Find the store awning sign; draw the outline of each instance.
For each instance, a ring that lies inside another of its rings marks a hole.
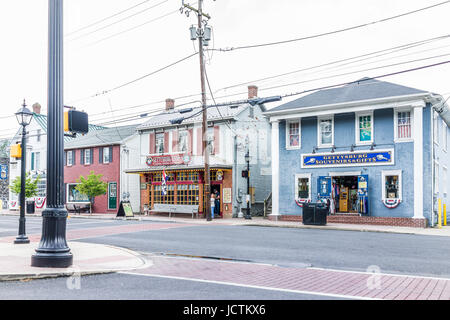
[[[149,167],[158,166],[164,166],[175,165],[188,164],[191,160],[191,159],[189,155],[180,154],[177,154],[173,155],[163,155],[151,156],[147,156],[146,163]]]
[[[341,167],[356,166],[386,165],[394,165],[394,152],[393,148],[388,150],[361,151],[340,153],[336,152],[334,153],[326,153],[304,154],[301,155],[301,168]]]

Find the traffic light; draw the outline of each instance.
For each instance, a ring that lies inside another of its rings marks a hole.
[[[88,114],[84,112],[78,111],[73,109],[69,109],[71,110],[64,112],[64,131],[66,132],[79,133],[83,134],[88,133],[89,129],[88,122]]]

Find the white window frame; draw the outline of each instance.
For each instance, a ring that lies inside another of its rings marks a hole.
[[[312,187],[312,179],[311,181],[312,174],[310,173],[305,173],[301,174],[295,174],[295,178],[294,183],[295,190],[294,199],[297,200],[307,200],[311,201]],[[308,198],[298,198],[298,180],[304,178],[308,178],[309,180],[309,193]]]
[[[333,146],[334,144],[334,115],[329,115],[327,116],[319,116],[317,119],[317,142],[318,148],[328,148]],[[331,120],[332,139],[331,144],[322,144],[321,141],[321,135],[320,122],[323,120]]]
[[[161,133],[155,133],[155,154],[163,154],[165,146],[164,147],[165,141],[165,133],[163,132],[159,132]],[[162,136],[162,144],[163,148],[162,152],[159,152],[158,145],[158,136]]]
[[[398,143],[405,142],[413,142],[414,132],[414,114],[412,108],[397,108],[399,109],[394,109],[394,142]],[[411,135],[411,137],[409,138],[399,138],[398,135],[398,113],[400,113],[401,112],[410,112]]]
[[[90,149],[84,149],[84,164],[87,165],[91,165],[91,154],[92,150]],[[87,151],[89,151],[89,156],[87,156]]]
[[[383,170],[381,173],[382,199],[384,202],[387,198],[386,197],[386,192],[385,177],[388,176],[393,176],[397,175],[399,177],[398,186],[399,184],[398,198],[401,202],[402,200],[402,189],[403,191],[402,182],[402,170]],[[393,199],[388,199],[391,200]]]
[[[187,153],[189,148],[188,141],[189,143],[189,135],[188,130],[184,129],[183,130],[179,130],[177,136],[177,152],[180,153]],[[184,151],[180,150],[181,142],[180,144],[180,139],[182,135],[180,134],[185,134],[185,142],[186,150]]]
[[[73,150],[69,150],[68,152],[67,150],[67,166],[72,166],[73,164],[74,152]]]
[[[69,196],[70,198],[69,192],[70,186],[75,185],[75,186],[81,184],[79,183],[67,183],[66,188],[66,203],[89,203],[89,200],[85,201],[69,201]]]
[[[359,112],[355,113],[355,144],[358,145],[370,145],[374,143],[374,120],[373,111],[368,111],[370,112]],[[359,118],[364,116],[370,116],[371,118],[371,140],[369,141],[360,141],[360,137]]]
[[[103,147],[102,159],[102,163],[105,164],[106,164],[110,163],[109,158],[110,160],[110,150],[109,148],[111,147]],[[108,154],[108,157],[105,157],[106,154]],[[106,151],[108,152],[105,152]]]
[[[296,119],[292,120],[287,120],[286,123],[286,149],[289,150],[294,150],[301,149],[301,119]],[[292,124],[293,123],[298,123],[299,133],[299,145],[297,146],[291,146],[290,143],[290,124]]]

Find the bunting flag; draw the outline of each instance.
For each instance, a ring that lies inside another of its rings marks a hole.
[[[162,176],[162,182],[161,187],[162,185],[161,191],[163,196],[167,195],[167,184],[166,184],[168,177],[166,176],[165,169],[163,169]]]

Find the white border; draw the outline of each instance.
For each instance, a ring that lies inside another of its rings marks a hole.
[[[325,153],[315,153],[301,154],[300,156],[301,164],[301,168],[309,168],[313,169],[318,168],[343,167],[358,167],[386,165],[395,165],[395,153],[394,149],[375,149],[373,150],[361,150],[353,152],[337,152],[333,153],[329,152]],[[337,155],[344,155],[349,154],[362,153],[363,152],[391,152],[392,158],[392,162],[388,163],[381,162],[357,164],[344,164],[328,165],[308,166],[304,166],[303,159],[304,156],[314,156]]]
[[[386,187],[385,181],[385,177],[388,176],[393,176],[397,175],[399,177],[398,186],[399,184],[398,198],[394,199],[399,199],[401,201],[403,200],[402,195],[402,189],[403,191],[402,182],[402,170],[384,170],[380,172],[382,173],[381,174],[382,199],[384,202],[387,198],[386,197],[386,191],[385,187]],[[394,200],[393,198],[388,200]]]
[[[318,116],[317,119],[317,144],[318,148],[329,148],[333,146],[334,144],[334,114],[331,115],[322,116]],[[322,144],[321,142],[321,138],[320,121],[323,120],[331,120],[332,136],[332,140],[331,144]]]
[[[301,149],[302,142],[301,135],[301,119],[289,119],[291,120],[286,120],[286,129],[285,127],[286,135],[286,150],[294,150]],[[297,146],[291,146],[289,145],[290,141],[289,136],[289,125],[292,123],[298,123],[299,127],[299,145]]]
[[[373,109],[372,111],[364,112],[355,112],[355,143],[357,146],[362,145],[371,145],[374,141],[374,115]],[[362,142],[358,139],[360,138],[359,125],[359,118],[365,116],[370,116],[371,118],[371,140],[369,141],[364,141]]]
[[[310,200],[311,202],[311,198],[312,180],[311,181],[312,174],[310,173],[303,173],[301,174],[295,174],[294,187],[295,190],[294,199],[299,200]],[[298,198],[298,179],[301,178],[308,178],[309,180],[309,193],[308,198]]]
[[[394,111],[394,142],[397,143],[408,142],[412,142],[414,141],[413,136],[414,138],[414,113],[412,108],[408,107],[403,107],[405,108],[395,108]],[[398,113],[401,112],[410,112],[410,120],[411,134],[410,138],[398,138]]]

